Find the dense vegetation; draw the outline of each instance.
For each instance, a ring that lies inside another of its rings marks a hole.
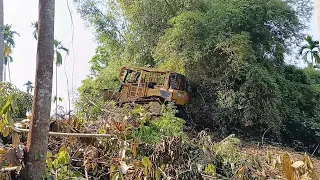
[[[78,177],[89,179],[263,179],[315,179],[319,177],[320,161],[305,154],[294,153],[290,154],[266,145],[266,140],[280,142],[316,154],[319,148],[320,132],[320,73],[313,68],[319,67],[319,42],[302,33],[306,28],[305,22],[309,20],[312,7],[311,0],[134,0],[74,0],[74,3],[88,26],[92,28],[99,44],[95,55],[91,60],[91,73],[79,89],[80,95],[76,102],[76,113],[64,112],[55,115],[49,125],[49,119],[51,99],[51,77],[42,73],[45,67],[52,75],[52,69],[43,65],[53,64],[53,51],[56,55],[56,65],[62,64],[60,50],[69,51],[53,38],[53,13],[54,2],[39,4],[44,19],[39,18],[39,32],[37,22],[33,24],[35,39],[39,35],[38,62],[42,68],[37,69],[35,99],[29,93],[33,88],[31,81],[26,84],[28,93],[21,92],[9,84],[0,84],[0,103],[1,111],[0,132],[9,142],[0,147],[0,166],[5,168],[1,169],[0,179],[35,177],[47,179],[69,179]],[[185,119],[177,117],[175,107],[170,103],[162,106],[162,114],[155,117],[151,109],[141,105],[118,107],[113,101],[103,102],[101,89],[119,89],[118,74],[122,65],[134,65],[174,70],[187,76],[191,101],[185,108]],[[293,56],[296,52],[307,62],[311,55],[311,62],[307,68],[301,69],[284,63],[286,55]],[[31,108],[31,99],[34,100],[30,125],[28,120],[19,121]],[[259,138],[259,143],[239,141],[239,135],[246,139]],[[10,61],[11,48],[6,57]],[[307,41],[307,45],[300,45],[303,40]],[[11,31],[11,43],[15,32]],[[301,49],[293,53],[291,49]],[[21,174],[14,172],[22,170]]]
[[[84,81],[80,91],[80,98],[77,104],[78,110],[84,114],[87,118],[94,119],[101,114],[100,90],[107,88],[112,89],[118,88],[117,76],[121,66],[130,64],[174,70],[184,74],[188,77],[190,85],[191,103],[187,106],[188,120],[205,128],[221,132],[225,135],[231,133],[239,133],[243,135],[259,137],[267,130],[266,136],[276,141],[280,140],[291,145],[298,144],[308,146],[310,151],[316,147],[320,136],[320,110],[319,93],[320,73],[311,68],[301,69],[285,64],[285,55],[294,55],[298,52],[289,51],[300,44],[305,36],[302,32],[306,28],[305,23],[310,17],[312,4],[307,0],[292,1],[286,0],[214,0],[176,0],[172,1],[160,0],[154,1],[108,0],[104,1],[86,0],[84,1],[75,1],[79,11],[89,26],[95,30],[97,40],[99,44],[96,54],[92,59],[91,75]]]
[[[14,104],[14,108],[15,107],[12,113],[12,117],[18,119],[24,119],[28,116],[26,114],[31,111],[32,105],[32,99],[33,101],[32,95],[31,95],[20,90],[15,87],[11,84],[7,83],[0,83],[0,96],[1,94],[0,103],[0,107],[4,107],[8,104],[10,103]]]

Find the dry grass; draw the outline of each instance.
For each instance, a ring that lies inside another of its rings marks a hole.
[[[268,145],[267,145],[263,147],[249,143],[245,143],[241,148],[242,151],[247,154],[253,156],[259,157],[260,160],[266,162],[268,152],[270,153],[272,158],[277,158],[275,157],[281,156],[282,157],[286,152],[289,153],[294,161],[303,160],[305,155],[305,153],[301,152],[294,151],[294,150],[289,148],[283,147],[279,147]],[[310,154],[306,154],[309,155],[311,158],[314,166],[314,168],[317,174],[320,174],[320,158],[315,157],[311,157],[312,156]]]

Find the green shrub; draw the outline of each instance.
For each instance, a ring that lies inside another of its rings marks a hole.
[[[93,77],[90,76],[86,79],[82,81],[82,86],[78,88],[79,94],[78,98],[75,103],[76,111],[81,117],[90,120],[97,120],[102,114],[105,103],[103,100],[103,96],[101,92],[102,90],[107,89],[115,91],[118,91],[120,87],[120,82],[118,78],[121,68],[126,65],[130,65],[130,62],[124,60],[120,62],[118,61],[113,61],[109,62],[108,67],[99,71],[99,74]]]
[[[32,110],[32,102],[33,100],[32,95],[29,94],[19,90],[15,87],[12,85],[8,83],[1,83],[0,86],[0,107],[2,108],[6,104],[9,97],[12,96],[13,96],[14,99],[17,107],[18,108],[15,112],[14,110],[12,117],[15,118],[21,119],[22,118],[26,118],[26,113]]]
[[[165,137],[179,137],[181,136],[186,137],[185,133],[183,132],[185,120],[175,117],[177,111],[175,109],[172,104],[167,104],[169,105],[163,105],[163,113],[160,117],[150,120],[152,121],[147,123],[149,124],[145,126],[143,126],[133,133],[135,138],[137,138],[144,143],[155,144],[162,140]]]

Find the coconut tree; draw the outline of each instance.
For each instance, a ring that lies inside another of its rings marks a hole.
[[[34,28],[33,35],[36,40],[38,39],[38,21],[34,21],[36,22],[31,23],[31,26]]]
[[[23,85],[26,86],[27,90],[28,95],[30,93],[32,93],[34,87],[32,82],[30,81],[29,81]]]
[[[61,41],[54,40],[54,47],[56,63],[55,62],[56,67],[56,71],[55,73],[56,77],[55,81],[56,79],[56,87],[55,102],[54,100],[56,107],[56,114],[57,116],[58,104],[58,100],[57,102],[58,94],[58,73],[57,71],[58,67],[62,65],[62,56],[61,52],[63,51],[68,54],[69,52],[69,50],[63,46]]]
[[[9,65],[12,61],[13,63],[13,58],[11,56],[12,51],[15,46],[14,36],[16,35],[21,36],[15,31],[14,31],[11,29],[12,25],[5,25],[4,30],[4,63],[5,67],[4,68],[4,81],[6,81],[6,67],[8,67],[9,78],[10,84],[11,82],[10,65]]]
[[[6,68],[8,67],[9,79],[10,84],[11,82],[11,78],[10,67],[9,63],[12,63],[13,61],[13,59],[11,55],[9,54],[7,54],[6,49],[5,47],[4,58],[4,70],[3,68],[4,72],[4,74],[3,78],[4,76],[4,81],[6,81],[6,76],[7,72]],[[11,54],[11,51],[10,52]]]
[[[305,61],[311,63],[312,66],[314,66],[319,63],[320,63],[319,48],[319,42],[318,40],[314,40],[311,36],[307,36],[305,39],[305,42],[306,40],[307,44],[303,45],[300,50],[299,53]]]

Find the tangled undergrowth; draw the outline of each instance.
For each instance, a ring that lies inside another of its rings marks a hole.
[[[256,156],[243,152],[241,146],[241,141],[232,135],[218,142],[214,142],[212,136],[206,131],[199,132],[197,136],[191,139],[184,130],[184,120],[175,117],[175,108],[171,105],[163,106],[162,115],[158,117],[153,116],[147,109],[138,105],[133,108],[126,107],[120,108],[108,103],[104,109],[104,116],[98,120],[88,122],[74,117],[59,121],[59,131],[68,132],[102,134],[109,134],[108,138],[94,137],[66,137],[62,138],[50,137],[49,150],[47,154],[47,172],[44,179],[79,179],[83,178],[94,179],[218,179],[316,179],[317,175],[310,157],[305,155],[303,159],[292,159],[288,153],[276,154],[267,153],[266,157]],[[2,147],[0,151],[2,168],[23,165],[23,143],[14,142],[12,147]],[[1,171],[1,179],[8,179],[12,177],[12,173]],[[24,134],[20,134],[20,139],[23,139]]]

